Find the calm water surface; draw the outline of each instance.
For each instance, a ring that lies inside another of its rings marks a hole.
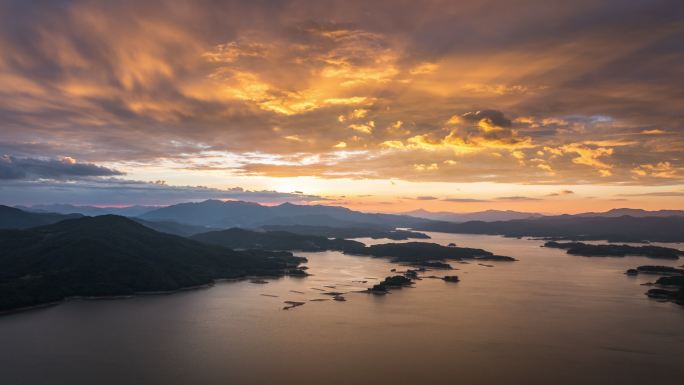
[[[541,241],[485,236],[430,233],[434,242],[481,248],[520,259],[513,263],[495,262],[493,267],[453,263],[462,281],[455,284],[432,279],[419,280],[414,288],[401,289],[381,297],[355,292],[390,274],[389,269],[398,267],[384,260],[343,255],[337,252],[297,253],[309,258],[311,278],[280,278],[262,286],[247,281],[219,283],[213,288],[170,295],[106,301],[72,301],[55,307],[0,317],[0,384],[112,384],[347,383],[449,383],[478,384],[518,383],[535,384],[641,384],[671,381],[684,375],[684,307],[650,300],[642,294],[649,288],[639,285],[656,279],[652,276],[626,277],[623,270],[643,264],[682,264],[639,257],[613,258],[589,258],[566,255],[563,250],[540,248]],[[314,288],[346,292],[347,302],[308,300],[330,298]],[[285,300],[308,301],[305,305],[284,312]],[[367,243],[387,241],[363,239]]]

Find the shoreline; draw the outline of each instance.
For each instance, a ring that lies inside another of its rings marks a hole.
[[[238,282],[256,278],[267,279],[283,278],[288,275],[275,276],[271,275],[264,276],[252,275],[247,276],[231,278],[220,278],[216,279],[211,282],[206,284],[190,286],[172,290],[160,291],[152,291],[134,292],[133,294],[125,295],[91,296],[70,296],[60,300],[22,307],[14,309],[0,311],[0,317],[17,313],[28,312],[34,310],[38,310],[59,305],[71,301],[98,301],[117,300],[130,299],[148,296],[154,296],[171,295],[187,291],[191,291],[203,289],[208,289],[214,286],[218,283],[227,282]]]

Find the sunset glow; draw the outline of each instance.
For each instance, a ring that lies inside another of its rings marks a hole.
[[[653,2],[581,1],[525,7],[509,2],[273,2],[204,3],[170,1],[48,2],[41,7],[12,1],[0,4],[0,197],[5,204],[55,202],[104,205],[167,204],[208,198],[334,204],[366,211],[398,212],[419,209],[460,212],[499,209],[552,213],[608,210],[615,207],[684,209],[684,95],[681,15]]]

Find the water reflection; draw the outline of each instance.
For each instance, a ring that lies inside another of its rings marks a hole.
[[[590,258],[566,255],[563,250],[540,248],[542,242],[497,237],[430,233],[435,242],[483,249],[520,259],[515,263],[492,262],[493,268],[472,263],[455,265],[462,280],[457,285],[429,279],[421,280],[412,288],[397,290],[383,297],[354,293],[387,276],[396,266],[382,259],[348,256],[336,252],[298,253],[309,258],[310,277],[272,280],[267,284],[254,284],[247,281],[221,283],[212,288],[168,296],[142,297],[129,300],[87,302],[74,301],[53,308],[0,317],[0,384],[93,384],[149,383],[158,384],[296,383],[540,383],[648,383],[682,377],[684,352],[684,307],[651,301],[643,295],[647,288],[639,285],[654,278],[646,276],[627,277],[621,273],[628,268],[655,262],[644,257]],[[319,290],[345,291],[346,302],[333,301]],[[284,301],[300,301],[306,304],[283,312]],[[371,244],[385,240],[363,240]]]

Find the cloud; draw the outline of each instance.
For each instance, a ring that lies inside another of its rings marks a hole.
[[[432,196],[418,196],[414,199],[419,200],[436,200],[439,198]]]
[[[142,204],[147,205],[162,205],[210,199],[221,199],[240,200],[264,203],[298,202],[303,203],[324,201],[328,199],[319,196],[296,193],[287,193],[265,190],[248,190],[238,187],[226,189],[222,189],[199,186],[178,186],[168,185],[162,181],[149,182],[110,178],[94,180],[83,180],[75,182],[63,181],[38,181],[16,180],[4,182],[0,187],[0,200],[3,204],[20,205],[28,205],[53,202],[60,203],[102,205]]]
[[[617,196],[634,197],[684,197],[684,191],[658,191],[654,192],[635,193],[629,194],[617,194]]]
[[[608,176],[612,175],[612,171],[613,165],[606,163],[602,158],[608,157],[613,154],[614,150],[611,148],[597,146],[591,147],[580,144],[573,143],[571,144],[565,145],[558,148],[561,152],[566,153],[574,154],[577,156],[572,158],[572,163],[589,166],[595,168],[601,176]]]
[[[678,170],[674,168],[670,162],[660,162],[656,164],[643,164],[636,167],[631,170],[632,173],[639,177],[643,177],[648,176],[658,178],[678,178]]]
[[[667,162],[673,171],[684,167],[684,128],[681,118],[681,24],[678,19],[684,4],[669,2],[579,1],[563,7],[544,7],[537,1],[489,4],[485,13],[476,1],[407,3],[399,7],[383,2],[363,3],[335,1],[322,5],[309,2],[211,2],[188,5],[166,0],[125,0],[109,3],[68,0],[57,3],[41,2],[29,6],[19,1],[0,2],[0,152],[17,158],[56,159],[67,153],[85,164],[127,164],[126,172],[164,167],[170,179],[177,170],[195,171],[206,167],[207,159],[216,155],[212,168],[232,175],[340,177],[451,182],[507,182],[531,184],[613,183],[653,185],[682,181],[682,172],[654,169]],[[20,174],[14,169],[4,171],[4,178]],[[263,158],[253,163],[256,152]]]
[[[442,201],[449,202],[465,203],[482,202],[488,202],[488,200],[469,198],[444,198],[446,199],[442,199]]]
[[[480,110],[482,111],[468,112],[462,115],[461,114],[461,118],[466,121],[480,125],[491,127],[510,127],[512,123],[510,119],[506,118],[501,111],[493,110]]]
[[[560,196],[570,195],[574,194],[574,191],[570,190],[560,190],[562,191],[547,194],[547,196],[553,197]]]
[[[504,196],[502,197],[497,197],[496,200],[505,201],[538,201],[543,199],[530,197],[522,196]]]
[[[497,149],[508,150],[512,152],[521,149],[534,147],[529,137],[520,137],[516,130],[510,128],[512,122],[504,117],[503,113],[493,110],[484,110],[486,111],[467,112],[461,115],[455,115],[448,119],[443,131],[449,132],[443,137],[436,137],[430,134],[422,134],[409,137],[404,141],[392,140],[384,142],[380,145],[388,149],[403,150],[434,151],[451,151],[456,154],[479,152],[490,149]],[[516,154],[523,154],[518,151]]]
[[[0,180],[41,179],[65,180],[91,177],[114,176],[123,175],[124,173],[119,171],[100,166],[90,163],[79,163],[74,159],[70,157],[64,157],[57,159],[18,158],[5,155],[0,158]]]

